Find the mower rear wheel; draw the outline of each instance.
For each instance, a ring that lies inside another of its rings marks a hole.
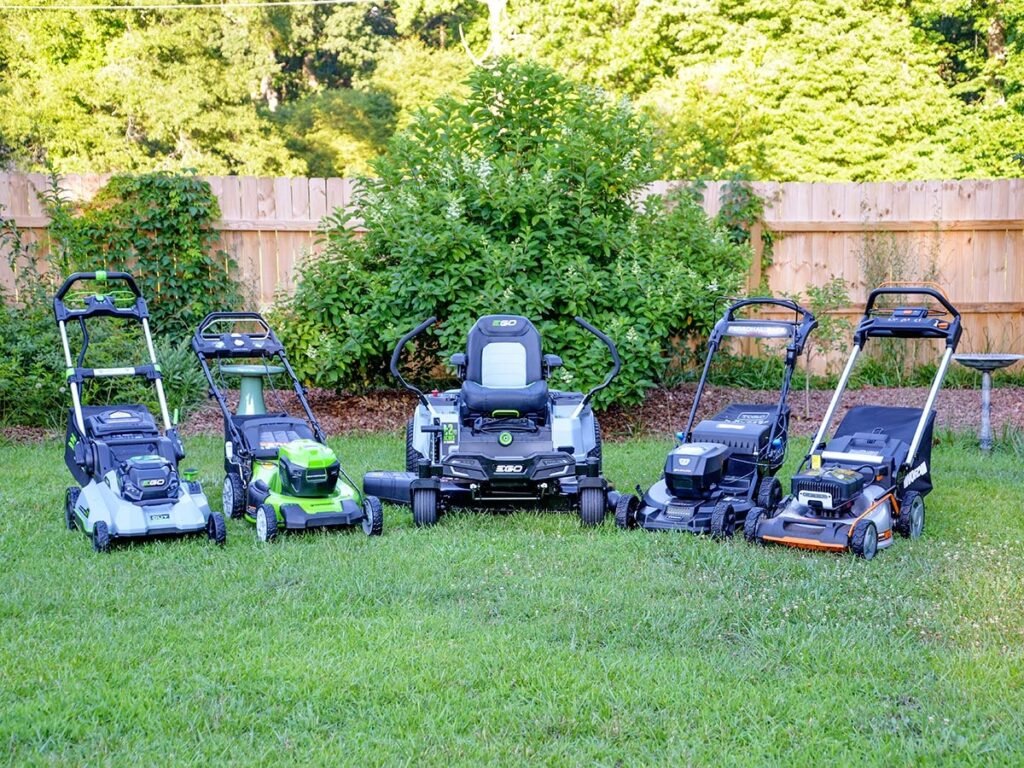
[[[438,510],[439,492],[433,488],[421,488],[413,491],[412,508],[414,524],[418,527],[434,526],[438,520]]]
[[[586,526],[597,526],[604,521],[607,506],[605,490],[591,487],[581,489],[579,499],[579,512],[582,524]]]
[[[759,483],[757,497],[757,505],[768,510],[773,510],[781,501],[783,496],[781,483],[775,476],[763,478]]]
[[[213,511],[207,518],[206,532],[209,540],[219,546],[225,546],[227,534],[225,520],[223,515]]]
[[[905,538],[915,539],[921,536],[925,522],[925,507],[923,498],[917,491],[908,491],[904,496],[900,506],[899,516],[894,520],[894,528],[899,535]]]
[[[106,521],[97,521],[93,526],[92,540],[94,551],[101,553],[109,552],[111,539]]]
[[[257,538],[261,541],[266,542],[271,542],[276,538],[278,531],[278,524],[275,510],[267,504],[261,504],[257,509],[255,518]]]
[[[637,521],[636,512],[640,502],[638,498],[632,494],[624,494],[619,497],[615,507],[615,521],[618,528],[625,529],[632,529],[637,527]]]
[[[380,536],[383,531],[383,510],[381,502],[376,496],[364,496],[363,506],[364,514],[365,515],[362,521],[362,529],[367,536]]]
[[[762,544],[763,542],[757,534],[758,527],[760,522],[765,516],[765,509],[755,506],[748,513],[744,525],[744,537],[747,542],[754,544]]]
[[[711,536],[716,539],[722,539],[731,537],[734,531],[736,519],[734,509],[732,505],[724,501],[720,501],[716,505],[711,517],[710,530]]]
[[[407,423],[406,434],[406,470],[410,472],[417,472],[419,461],[425,457],[414,447],[415,439],[415,418],[410,418]]]
[[[77,505],[81,490],[78,486],[68,487],[65,496],[65,527],[69,530],[74,531],[77,527],[77,523],[74,510]]]
[[[246,509],[246,497],[245,487],[239,475],[230,471],[225,476],[222,489],[222,506],[223,514],[235,519],[241,518],[244,514]]]
[[[868,560],[872,559],[877,552],[878,544],[878,538],[877,529],[874,523],[870,521],[863,521],[855,527],[850,544],[850,548],[856,556]]]

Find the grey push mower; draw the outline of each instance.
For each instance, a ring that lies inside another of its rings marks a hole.
[[[212,312],[203,319],[192,337],[192,346],[224,418],[225,474],[222,493],[223,510],[233,518],[244,518],[255,525],[257,537],[264,542],[274,540],[279,532],[360,526],[365,534],[375,537],[383,532],[383,512],[379,499],[363,495],[342,468],[308,402],[307,393],[289,363],[282,343],[260,314],[249,312]],[[291,416],[283,408],[268,413],[264,397],[264,383],[277,375],[285,375],[302,411],[302,417]],[[240,378],[239,404],[233,411],[227,400],[225,376],[236,376]]]
[[[749,514],[758,515],[782,501],[782,487],[775,476],[786,458],[790,412],[787,400],[796,363],[817,323],[813,314],[793,301],[769,298],[750,298],[733,303],[711,331],[705,362],[685,428],[677,435],[678,444],[668,455],[661,479],[647,490],[641,501],[631,494],[619,497],[616,507],[616,522],[619,527],[709,533],[717,538],[731,536],[737,528],[741,529]],[[733,404],[694,427],[714,356],[727,337],[786,340],[784,370],[778,401],[774,405]],[[772,320],[740,317],[740,313],[768,307],[779,308],[792,313],[792,320]]]
[[[932,489],[930,460],[935,413],[933,407],[961,334],[960,314],[940,292],[930,287],[886,286],[873,290],[855,332],[853,349],[809,452],[791,482],[791,493],[777,509],[748,517],[743,533],[752,543],[771,543],[812,550],[849,552],[866,559],[872,559],[878,551],[892,545],[894,532],[907,539],[921,536],[925,521],[925,497]],[[828,431],[858,356],[870,339],[934,339],[944,343],[944,350],[923,408],[864,405],[849,409],[830,440],[826,441]],[[931,304],[900,305],[893,308],[880,307],[879,300],[892,294],[931,300]]]
[[[185,453],[176,430],[172,427],[150,330],[147,305],[133,277],[127,273],[98,271],[73,274],[64,281],[54,299],[54,311],[63,347],[72,406],[68,416],[65,443],[65,462],[79,486],[68,487],[65,498],[65,525],[69,530],[79,529],[91,538],[96,551],[107,551],[114,541],[198,533],[223,546],[227,538],[224,517],[211,511],[194,470],[178,470]],[[95,368],[84,365],[89,343],[87,320],[102,317],[140,323],[150,362],[135,366]],[[163,425],[162,433],[149,410],[142,404],[112,405],[82,405],[85,382],[108,377],[143,377],[154,385]],[[72,355],[67,330],[68,322],[78,322],[83,340],[76,359]],[[83,290],[82,283],[93,286]]]
[[[434,525],[442,511],[455,507],[513,508],[526,505],[577,510],[584,525],[598,525],[617,496],[603,476],[599,425],[589,404],[595,394],[608,386],[620,369],[620,360],[613,340],[581,318],[575,321],[602,342],[610,353],[613,365],[603,382],[586,393],[549,391],[548,377],[563,361],[556,355],[542,354],[541,336],[529,319],[514,315],[490,315],[480,318],[470,330],[466,352],[453,355],[451,361],[462,383],[461,388],[427,394],[404,380],[397,366],[404,346],[436,322],[432,317],[401,338],[392,354],[391,373],[420,400],[406,428],[406,472],[374,471],[364,475],[364,491],[394,503],[411,505],[416,526]]]

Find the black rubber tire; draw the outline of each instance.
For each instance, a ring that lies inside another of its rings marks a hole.
[[[634,494],[624,494],[619,497],[615,507],[615,521],[618,528],[625,529],[633,529],[637,527],[636,511],[641,501]]]
[[[600,488],[582,488],[579,494],[579,513],[581,521],[584,526],[596,526],[601,524],[605,519],[607,508],[606,492]]]
[[[223,514],[235,519],[243,517],[246,510],[246,488],[239,475],[233,472],[228,472],[225,477],[222,490],[222,500]],[[228,495],[230,491],[230,501]]]
[[[765,510],[757,505],[749,511],[745,520],[743,530],[746,541],[752,544],[760,544],[764,542],[757,536],[757,531],[760,521],[765,514]]]
[[[418,468],[418,462],[424,457],[414,446],[414,430],[415,418],[410,418],[407,423],[406,432],[406,471],[412,472],[416,472]]]
[[[362,522],[362,529],[367,536],[382,536],[384,519],[383,514],[383,507],[378,497],[368,495],[364,497],[363,506],[365,516]]]
[[[903,538],[915,539],[920,537],[923,531],[925,522],[925,510],[924,499],[917,491],[906,491],[900,505],[900,515],[894,519],[894,530]]]
[[[878,538],[877,529],[874,523],[869,521],[862,521],[856,525],[850,544],[851,551],[858,557],[868,560],[872,559],[877,553],[878,546]]]
[[[438,521],[439,492],[432,488],[421,488],[413,491],[412,506],[413,520],[416,527],[426,527],[435,525]]]
[[[93,526],[92,540],[94,551],[101,553],[109,552],[111,540],[107,524],[103,521],[97,521]]]
[[[723,501],[719,501],[716,505],[711,516],[710,531],[712,538],[719,540],[731,537],[734,531],[736,522],[734,509],[732,505]]]
[[[588,452],[588,457],[597,458],[598,462],[599,474],[603,463],[603,448],[601,428],[595,415],[594,419],[595,441],[595,447]]]
[[[276,514],[273,508],[268,505],[264,504],[258,507],[256,511],[256,531],[258,540],[270,543],[276,539],[278,532],[278,524]],[[261,513],[263,516],[266,524],[261,525],[260,520]]]
[[[67,530],[73,531],[77,529],[77,522],[74,511],[76,505],[81,492],[80,487],[74,486],[67,488],[65,496],[65,526]]]
[[[227,533],[225,519],[223,515],[213,511],[207,518],[206,530],[208,539],[217,545],[223,547],[226,543]]]
[[[781,483],[775,476],[762,478],[759,484],[756,501],[757,505],[766,510],[774,510],[781,501],[783,496]]]

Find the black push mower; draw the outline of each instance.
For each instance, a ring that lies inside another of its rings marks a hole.
[[[749,516],[743,533],[750,542],[768,542],[806,549],[853,553],[868,560],[893,542],[893,531],[907,538],[918,538],[924,529],[924,496],[931,491],[930,457],[935,413],[932,408],[961,335],[960,314],[940,292],[930,287],[886,286],[872,291],[854,336],[853,349],[822,422],[799,469],[791,480],[791,494],[777,510]],[[858,356],[870,339],[935,339],[944,343],[944,351],[923,408],[864,405],[849,409],[830,440],[826,443],[827,433]],[[890,308],[880,306],[880,298],[897,295],[932,299],[932,305],[902,305]]]
[[[731,536],[737,527],[741,528],[749,513],[756,515],[777,505],[782,497],[781,485],[775,476],[785,460],[790,412],[787,402],[794,368],[810,334],[818,323],[811,313],[793,301],[768,298],[750,298],[731,304],[710,335],[706,358],[685,429],[677,435],[679,443],[668,455],[662,478],[643,494],[642,502],[634,495],[621,495],[616,506],[616,524],[623,528],[642,527],[649,530],[676,530],[711,534],[717,537]],[[693,426],[704,393],[713,358],[726,337],[787,340],[784,372],[779,399],[775,405],[732,404],[717,414]],[[793,313],[793,320],[769,320],[737,317],[737,312],[766,307],[781,308]]]
[[[620,369],[620,360],[613,340],[581,318],[575,321],[601,341],[609,351],[614,365],[602,383],[585,394],[548,390],[549,373],[563,363],[558,355],[542,354],[540,334],[528,318],[514,315],[488,315],[478,320],[469,333],[466,353],[454,354],[450,360],[462,382],[461,388],[427,394],[404,380],[397,366],[404,346],[436,322],[432,317],[401,338],[392,354],[391,372],[420,402],[406,429],[406,472],[375,471],[364,475],[364,491],[388,501],[411,505],[415,524],[422,526],[435,524],[441,511],[454,507],[513,508],[524,504],[577,509],[584,524],[595,525],[603,520],[608,506],[618,498],[602,474],[600,429],[589,403],[595,394],[608,386]]]

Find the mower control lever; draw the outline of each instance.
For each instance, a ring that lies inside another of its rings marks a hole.
[[[393,352],[390,363],[390,370],[393,376],[408,390],[414,393],[426,408],[433,413],[433,409],[422,391],[405,380],[399,371],[398,364],[402,351],[408,342],[436,323],[436,316],[432,316],[418,325],[399,340]]]
[[[603,342],[610,352],[613,362],[612,370],[607,375],[602,383],[589,391],[577,407],[573,417],[575,418],[598,392],[608,387],[611,382],[618,374],[621,368],[621,362],[615,343],[605,334],[580,316],[575,316],[575,322]]]

